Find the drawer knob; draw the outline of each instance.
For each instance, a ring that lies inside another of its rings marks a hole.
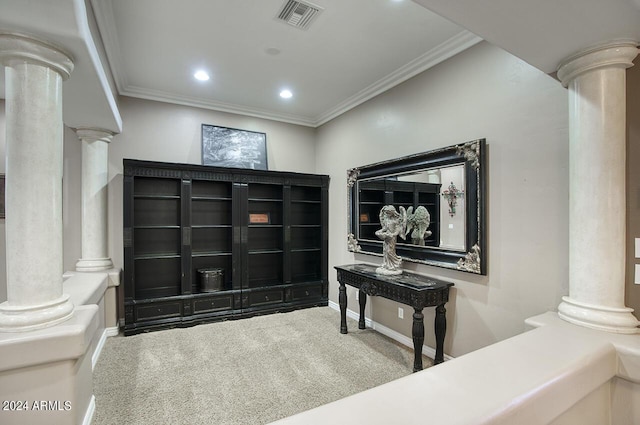
[[[265,301],[269,301],[269,298],[266,294],[265,297]]]

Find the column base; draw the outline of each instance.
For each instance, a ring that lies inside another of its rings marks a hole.
[[[560,304],[558,308],[558,316],[564,320],[577,325],[608,332],[624,334],[633,334],[640,333],[639,327],[640,323],[632,314],[633,309],[624,307],[620,308],[593,305],[580,302],[565,296]]]
[[[71,318],[74,310],[74,306],[70,299],[69,295],[65,294],[55,300],[46,304],[31,306],[13,306],[6,302],[0,304],[0,332],[22,332],[46,328],[63,322]]]
[[[79,259],[76,264],[76,271],[83,272],[105,271],[113,268],[113,264],[111,258],[98,258],[96,259]]]

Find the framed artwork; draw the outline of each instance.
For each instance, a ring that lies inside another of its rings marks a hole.
[[[266,134],[263,133],[217,126],[212,125],[202,124],[202,165],[267,170]]]

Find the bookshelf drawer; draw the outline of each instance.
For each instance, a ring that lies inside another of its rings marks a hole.
[[[233,309],[233,294],[224,294],[210,297],[194,299],[193,302],[193,314],[199,314]]]
[[[139,305],[135,305],[135,313],[136,321],[142,321],[176,317],[180,317],[182,314],[182,301],[176,300],[177,301],[165,302],[161,302]]]

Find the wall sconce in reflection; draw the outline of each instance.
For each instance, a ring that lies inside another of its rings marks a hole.
[[[442,191],[442,196],[446,199],[449,206],[449,214],[451,217],[455,216],[456,212],[457,198],[463,198],[464,192],[457,189],[452,181],[447,190]]]

